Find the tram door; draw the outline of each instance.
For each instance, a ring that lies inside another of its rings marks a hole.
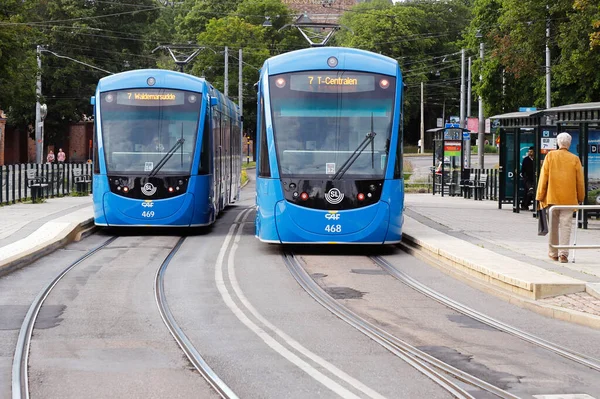
[[[221,157],[220,153],[221,143],[221,115],[219,111],[215,111],[213,114],[213,132],[214,146],[213,150],[214,158],[214,204],[217,214],[221,209],[221,203],[219,197],[221,194]]]
[[[223,163],[223,196],[222,194],[223,202],[223,208],[229,203],[229,198],[230,170],[230,162],[229,160],[231,152],[230,151],[230,119],[227,115],[223,115],[222,133]]]

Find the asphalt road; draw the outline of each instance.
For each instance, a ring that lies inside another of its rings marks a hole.
[[[368,397],[443,398],[452,396],[419,372],[323,308],[303,291],[286,269],[278,245],[260,243],[254,236],[254,188],[252,183],[244,189],[241,201],[222,214],[214,226],[189,235],[165,272],[166,297],[176,321],[205,360],[239,397],[258,398]],[[29,363],[31,397],[58,398],[90,397],[217,397],[198,372],[194,370],[162,323],[154,300],[153,283],[159,265],[178,239],[177,231],[156,236],[156,232],[126,234],[72,270],[48,297],[35,327]],[[519,396],[583,393],[600,398],[600,381],[596,372],[474,321],[420,295],[379,270],[365,256],[366,248],[308,246],[302,249],[308,272],[323,286],[338,293],[342,302],[370,321],[428,353]],[[495,318],[582,353],[600,358],[599,331],[540,316],[475,290],[399,250],[377,248],[397,268],[446,295]],[[30,266],[0,279],[0,397],[9,397],[11,362],[21,321],[36,293],[64,267],[108,237],[98,234],[53,253]]]

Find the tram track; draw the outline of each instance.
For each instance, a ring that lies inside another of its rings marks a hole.
[[[233,399],[238,397],[217,375],[203,358],[177,323],[169,307],[166,297],[164,286],[164,279],[167,268],[175,255],[185,240],[185,237],[181,237],[158,269],[155,278],[155,284],[154,286],[156,302],[162,319],[173,337],[186,356],[195,368],[221,397],[227,399]]]
[[[474,398],[474,396],[463,387],[466,384],[501,398],[519,398],[506,391],[437,359],[403,341],[369,322],[338,302],[328,294],[313,280],[293,253],[284,251],[283,260],[292,275],[303,289],[320,304],[338,317],[381,345],[385,348],[417,369],[451,394],[459,398]]]
[[[12,370],[12,399],[29,399],[28,366],[29,352],[34,326],[41,308],[45,300],[53,289],[66,274],[74,268],[106,247],[118,238],[115,236],[110,238],[103,243],[88,252],[72,263],[55,277],[36,297],[30,306],[20,329],[14,356]]]
[[[470,318],[500,331],[514,336],[522,340],[557,354],[565,358],[600,372],[600,360],[593,358],[548,341],[479,312],[460,303],[430,288],[397,269],[389,262],[380,256],[370,256],[369,258],[378,266],[390,275],[410,288],[449,308]]]
[[[87,252],[64,269],[50,282],[41,290],[31,304],[21,326],[13,359],[12,374],[12,399],[29,399],[29,380],[28,371],[29,353],[35,324],[43,304],[52,291],[63,278],[72,270],[86,260],[97,254],[116,240],[119,236],[113,236]],[[166,299],[164,284],[164,277],[168,266],[187,237],[180,237],[177,242],[162,262],[155,275],[154,284],[155,299],[161,318],[172,336],[195,368],[218,394],[224,399],[237,398],[235,394],[216,374],[205,361],[178,325],[170,309]]]

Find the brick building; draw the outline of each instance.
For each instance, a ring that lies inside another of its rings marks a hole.
[[[342,14],[353,6],[359,3],[369,1],[367,0],[282,0],[282,3],[284,3],[299,15],[306,14],[312,22],[325,23],[336,23]]]

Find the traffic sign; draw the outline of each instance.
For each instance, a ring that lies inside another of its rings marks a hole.
[[[463,132],[463,140],[469,140],[470,138],[470,132]]]

